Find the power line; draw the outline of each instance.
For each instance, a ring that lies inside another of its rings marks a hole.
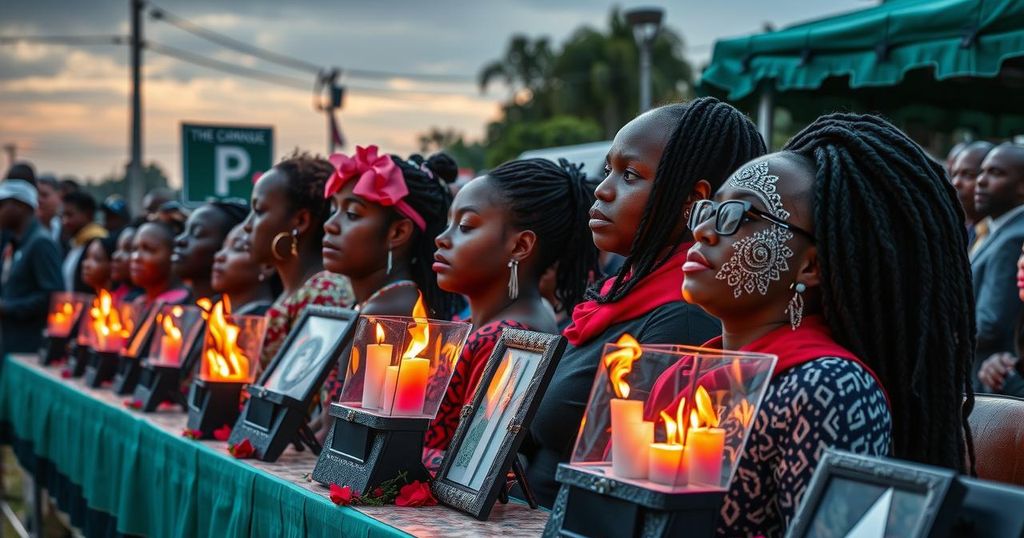
[[[69,45],[122,45],[128,43],[128,37],[120,35],[23,35],[19,36],[0,36],[0,45],[15,44],[20,42]]]
[[[183,61],[226,72],[241,76],[303,90],[308,90],[312,87],[311,83],[298,78],[276,74],[256,69],[238,65],[197,54],[151,41],[146,41],[145,46],[148,50]]]
[[[154,20],[166,22],[184,31],[242,53],[293,69],[316,74],[331,70],[326,67],[315,64],[302,59],[282,54],[252,45],[221,33],[210,30],[172,13],[163,8],[154,6],[150,11],[150,15]],[[475,77],[468,75],[452,75],[417,73],[410,73],[394,71],[351,68],[353,69],[342,69],[343,74],[356,78],[380,79],[403,78],[437,82],[475,82]]]

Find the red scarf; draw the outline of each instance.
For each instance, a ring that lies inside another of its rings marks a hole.
[[[613,324],[638,318],[665,304],[682,300],[681,291],[684,275],[681,269],[691,243],[687,243],[679,247],[678,252],[636,284],[627,295],[617,301],[601,304],[594,300],[586,301],[577,305],[572,313],[572,322],[562,333],[572,345],[579,346],[588,342],[605,332],[607,328]],[[601,295],[605,294],[611,289],[615,278],[606,279],[601,288]]]
[[[773,371],[773,377],[806,363],[824,357],[836,357],[854,362],[868,372],[885,394],[888,403],[889,399],[884,385],[872,369],[855,355],[834,341],[829,328],[820,315],[811,315],[803,318],[801,325],[795,330],[786,325],[770,332],[737,350],[773,354],[779,356]],[[722,350],[722,337],[717,337],[705,343],[702,347]]]

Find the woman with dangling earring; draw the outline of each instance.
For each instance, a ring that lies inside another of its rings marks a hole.
[[[351,282],[357,309],[361,314],[409,316],[421,294],[430,318],[448,320],[454,316],[461,298],[439,288],[432,268],[435,237],[444,230],[451,198],[446,183],[453,181],[458,173],[456,163],[445,154],[438,154],[425,161],[417,154],[407,161],[393,155],[379,154],[377,146],[358,147],[354,156],[335,154],[330,159],[336,170],[325,187],[324,196],[330,202],[331,214],[325,223],[322,250],[324,269],[346,276]],[[325,404],[338,399],[343,381],[334,368],[325,383]]]
[[[597,250],[587,238],[588,211],[593,200],[592,190],[578,168],[565,162],[557,164],[541,158],[508,162],[471,181],[458,192],[451,206],[448,228],[437,237],[433,268],[441,288],[468,298],[474,329],[463,351],[438,414],[425,437],[427,465],[439,463],[440,453],[446,449],[457,426],[462,407],[471,400],[496,342],[505,327],[552,333],[558,332],[556,322],[540,291],[540,278],[556,262],[556,293],[560,303],[570,308],[581,300],[597,266]]]
[[[243,223],[253,263],[272,265],[280,277],[283,289],[267,312],[267,327],[259,366],[262,371],[273,358],[305,307],[315,305],[348,307],[353,304],[351,288],[345,277],[323,271],[321,252],[323,225],[329,214],[329,206],[323,195],[326,182],[335,171],[329,161],[297,152],[270,169],[258,179],[253,189],[251,211]]]

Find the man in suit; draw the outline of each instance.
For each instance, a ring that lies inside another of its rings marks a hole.
[[[56,244],[39,223],[35,215],[38,204],[37,192],[33,184],[21,179],[6,179],[0,182],[0,227],[9,239],[3,249],[0,265],[0,353],[31,352],[37,351],[42,342],[51,294],[63,288],[60,270],[61,261]]]
[[[992,149],[984,159],[975,186],[975,206],[979,213],[989,215],[989,233],[971,254],[973,285],[976,304],[977,336],[977,349],[975,363],[975,374],[985,360],[998,354],[1015,352],[1014,330],[1022,311],[1022,303],[1019,298],[1016,278],[1017,264],[1024,242],[1024,147],[1004,143]],[[989,392],[997,387],[985,387],[975,375],[975,389]],[[1006,371],[1008,384],[1013,376],[1012,363]]]
[[[985,141],[975,141],[963,148],[954,160],[951,172],[951,180],[965,213],[969,247],[974,247],[977,241],[980,247],[980,242],[987,234],[987,223],[984,218],[988,215],[981,214],[976,210],[974,198],[975,184],[984,159],[995,145]]]

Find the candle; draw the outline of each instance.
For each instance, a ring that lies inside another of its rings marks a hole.
[[[724,429],[712,427],[703,427],[701,428],[691,428],[688,433],[685,454],[688,460],[687,464],[689,468],[689,478],[691,482],[697,482],[717,486],[721,486],[721,474],[724,449],[725,433]]]
[[[364,378],[362,401],[362,408],[376,409],[381,407],[381,390],[384,383],[387,369],[390,365],[393,351],[393,345],[381,343],[385,335],[379,322],[376,326],[377,344],[366,345],[366,366]]]
[[[683,445],[664,443],[654,443],[650,445],[649,460],[649,479],[653,482],[670,486],[679,486],[686,485],[688,481],[687,461],[684,456],[685,452]]]
[[[62,337],[67,335],[71,332],[74,310],[74,306],[69,302],[64,302],[58,310],[50,315],[48,334],[52,336]]]
[[[393,405],[392,414],[403,415],[418,415],[423,414],[430,363],[429,359],[416,358],[402,359],[398,374]]]
[[[653,422],[643,422],[643,401],[614,398],[611,403],[612,455],[612,471],[614,475],[623,478],[631,478],[642,479],[647,478],[649,457],[647,453],[650,445],[653,441]]]
[[[399,366],[387,366],[385,373],[385,380],[380,400],[381,408],[384,413],[390,415],[392,412],[399,371]]]
[[[162,362],[173,363],[178,363],[182,344],[180,337],[175,339],[174,335],[164,334],[161,339],[160,353]]]

